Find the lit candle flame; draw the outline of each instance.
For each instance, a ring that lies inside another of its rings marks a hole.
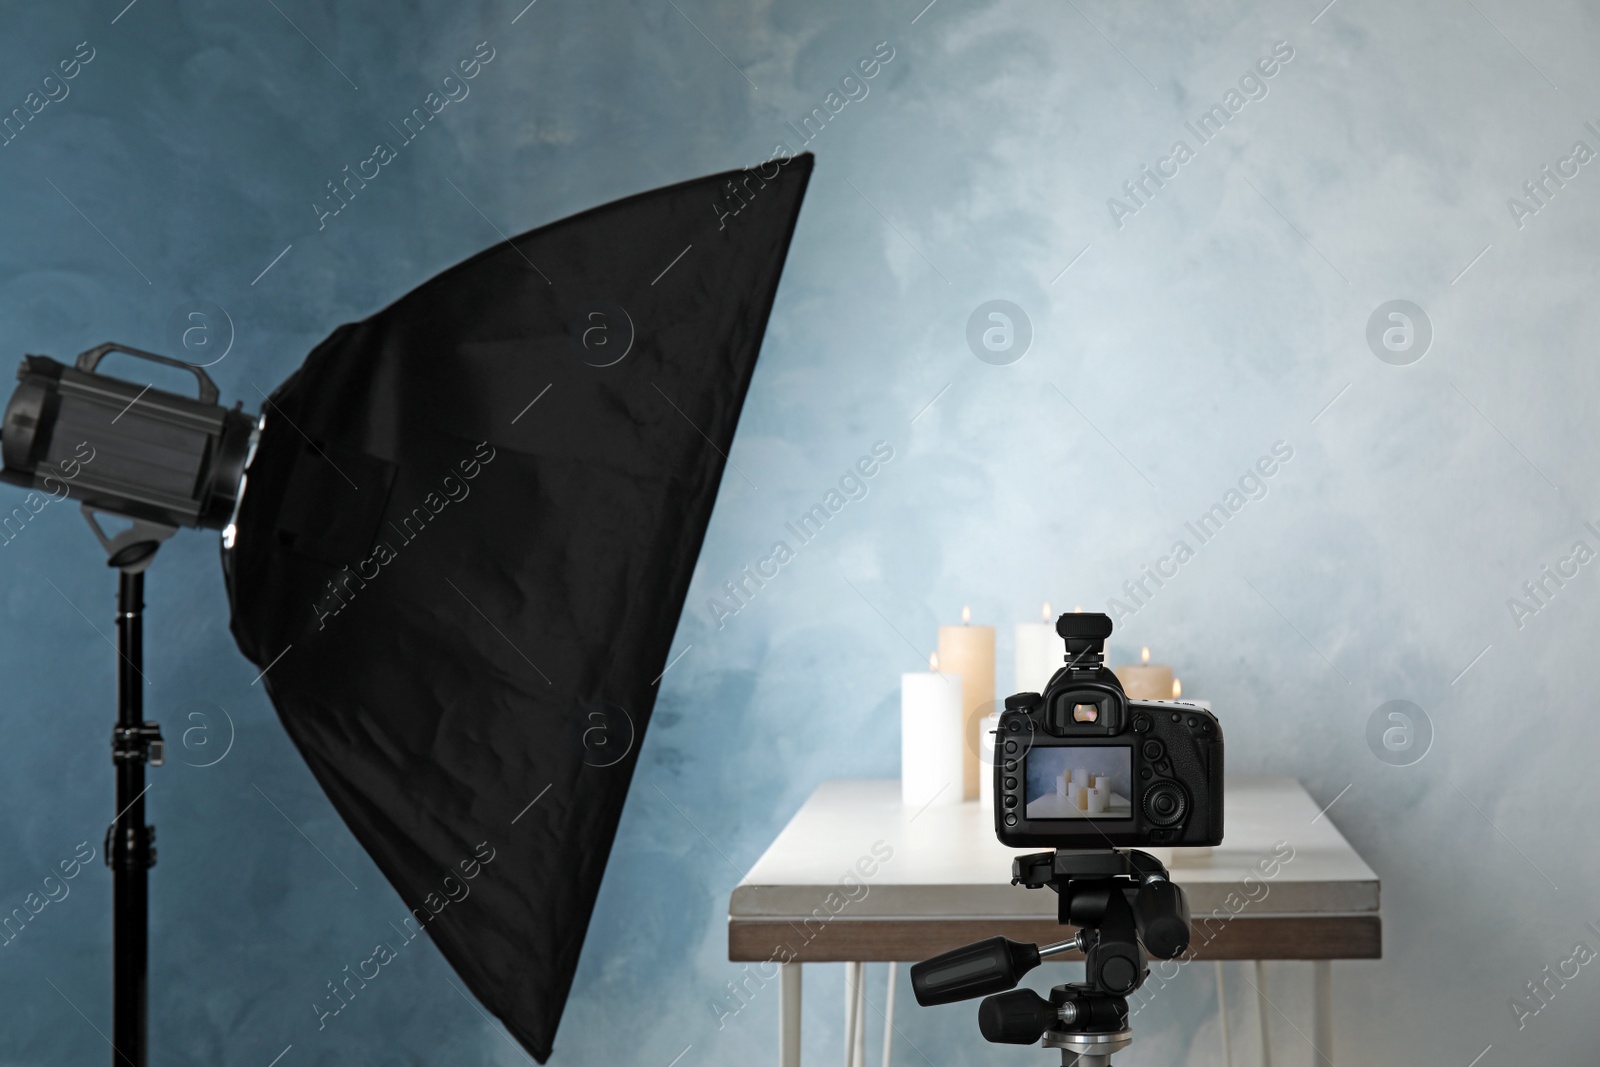
[[[1141,658],[1141,663],[1147,663],[1150,661],[1150,651],[1148,646],[1142,647]]]
[[[938,671],[938,656],[936,652],[930,654],[929,659],[929,666],[931,671],[936,672]]]
[[[1181,681],[1175,678],[1173,682],[1172,693],[1173,700],[1181,699],[1182,691]]]
[[[1081,605],[1075,605],[1074,609],[1074,613],[1081,613],[1082,610]]]
[[[971,615],[970,606],[964,604],[962,611],[962,619],[964,625],[970,623]]]
[[[1042,609],[1042,617],[1045,621],[1049,621],[1051,614],[1051,607],[1049,602],[1044,602]]]

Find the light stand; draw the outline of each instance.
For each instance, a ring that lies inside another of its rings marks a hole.
[[[155,864],[154,827],[145,823],[145,766],[164,763],[164,744],[158,724],[143,718],[142,627],[144,575],[161,543],[184,527],[224,529],[234,516],[259,426],[256,418],[218,405],[218,388],[200,367],[115,343],[85,351],[70,367],[43,356],[26,356],[18,373],[19,385],[5,408],[0,438],[1,480],[82,501],[81,510],[120,576],[116,622],[118,713],[110,748],[116,774],[115,815],[104,840],[104,858],[113,876],[113,1067],[145,1067],[148,1053],[148,870]],[[194,375],[199,396],[191,398],[99,373],[100,362],[115,352]],[[118,534],[108,535],[96,517],[104,515],[131,523]]]
[[[119,569],[117,628],[118,671],[117,675],[118,715],[110,746],[116,774],[116,813],[104,841],[104,859],[113,876],[113,1062],[146,1067],[148,1051],[148,871],[156,863],[155,827],[145,823],[145,764],[164,764],[164,741],[157,723],[143,719],[142,626],[144,575],[162,541],[176,533],[176,528],[140,521],[109,540],[87,505],[82,509],[97,537],[108,550],[108,564]]]

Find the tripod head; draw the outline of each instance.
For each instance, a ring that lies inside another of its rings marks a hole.
[[[1187,900],[1158,860],[1143,851],[1109,850],[1062,850],[1024,855],[1013,861],[1013,883],[1033,888],[1051,887],[1058,893],[1058,921],[1081,928],[1074,938],[1042,947],[995,937],[947,952],[912,966],[911,977],[917,1003],[927,1006],[986,996],[979,1009],[980,1032],[992,1043],[1030,1044],[1043,1038],[1043,1046],[1061,1048],[1064,1067],[1110,1067],[1110,1056],[1131,1042],[1126,998],[1147,978],[1149,958],[1170,959],[1182,954],[1189,946],[1190,926]],[[1077,950],[1085,954],[1085,982],[1055,986],[1048,1000],[1029,989],[1015,989],[1021,978],[1046,958]]]

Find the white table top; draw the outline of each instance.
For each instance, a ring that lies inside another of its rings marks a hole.
[[[871,870],[874,844],[893,853],[870,877],[851,876],[869,887],[865,896],[851,901],[842,918],[999,918],[1056,919],[1056,893],[1010,885],[1011,858],[1040,849],[1006,849],[995,839],[990,808],[975,801],[916,810],[902,805],[898,780],[838,780],[823,782],[730,895],[730,921],[805,916],[866,857]],[[1225,839],[1208,857],[1193,857],[1180,850],[1170,869],[1175,881],[1185,889],[1195,918],[1225,906],[1230,893],[1250,895],[1247,913],[1252,917],[1378,913],[1380,881],[1296,780],[1286,777],[1229,777],[1226,782]],[[1257,865],[1275,855],[1291,856],[1269,879]]]

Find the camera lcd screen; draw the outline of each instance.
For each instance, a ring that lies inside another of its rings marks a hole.
[[[1026,818],[1031,819],[1128,819],[1132,818],[1131,749],[1125,746],[1050,746],[1033,748],[1026,757]]]

